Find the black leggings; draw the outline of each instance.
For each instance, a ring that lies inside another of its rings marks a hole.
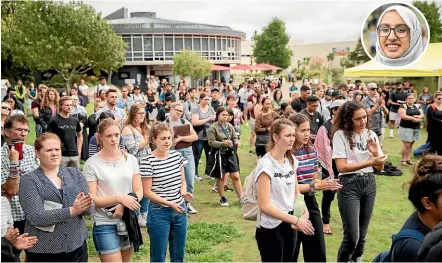
[[[274,229],[256,228],[256,232],[255,236],[260,253],[262,262],[291,262],[294,254],[297,232],[291,228],[291,224],[283,222]]]
[[[300,251],[300,247],[302,242],[304,262],[326,262],[326,250],[324,237],[322,220],[320,211],[315,196],[309,196],[305,193],[304,198],[307,208],[309,212],[309,218],[314,228],[315,233],[312,236],[303,234],[303,233],[298,231],[298,235],[297,237],[294,256],[292,260],[293,262],[297,262]]]
[[[330,210],[331,204],[333,201],[335,197],[336,193],[336,191],[323,191],[323,195],[321,207],[323,224],[329,224],[330,222],[330,217],[331,215]],[[322,168],[322,179],[324,179],[330,176],[328,170],[323,167]]]
[[[85,241],[84,244],[78,248],[71,252],[63,253],[48,254],[44,253],[34,253],[28,252],[27,255],[28,262],[88,262],[88,254],[87,245]]]
[[[208,141],[209,140],[198,140],[194,142],[192,146],[194,156],[195,166],[195,172],[197,176],[198,174],[198,169],[199,163],[202,153],[203,149],[204,150],[206,158],[206,163],[208,159],[211,147],[209,146]]]

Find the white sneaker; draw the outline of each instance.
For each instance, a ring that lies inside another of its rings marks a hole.
[[[141,228],[146,228],[147,226],[147,220],[145,219],[143,214],[146,214],[144,213],[140,213],[137,218],[138,218],[138,223]],[[147,212],[146,215],[147,217]]]
[[[212,192],[218,193],[216,192],[218,192],[216,183],[212,188]]]
[[[224,207],[228,207],[229,205],[226,198],[224,197],[223,196],[220,200],[220,205]]]
[[[204,179],[198,175],[195,175],[194,178],[196,181],[201,181]]]
[[[191,214],[196,214],[197,212],[197,211],[190,203],[186,204],[188,205],[188,213]]]

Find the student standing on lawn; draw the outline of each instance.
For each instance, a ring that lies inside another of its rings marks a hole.
[[[173,134],[172,129],[167,123],[156,123],[152,129],[152,141],[156,148],[151,154],[141,160],[140,165],[140,169],[145,197],[150,198],[147,221],[148,231],[150,239],[150,262],[164,262],[166,258],[166,254],[167,246],[170,245],[170,262],[184,262],[187,228],[187,209],[185,198],[189,200],[193,198],[193,195],[187,191],[184,168],[188,161],[178,152],[170,149],[173,144],[172,138]]]
[[[289,116],[289,120],[293,122],[295,126],[295,142],[293,146],[293,153],[298,162],[296,172],[297,180],[299,184],[300,193],[304,195],[304,200],[309,213],[309,219],[315,230],[313,235],[305,235],[302,233],[298,233],[293,261],[297,261],[299,256],[301,243],[303,248],[303,257],[306,262],[326,262],[326,251],[323,228],[322,219],[318,204],[315,195],[316,190],[321,190],[334,191],[339,189],[343,186],[337,183],[338,179],[333,179],[327,178],[323,180],[318,179],[318,160],[316,151],[311,142],[311,126],[308,117],[302,114]]]
[[[64,96],[60,100],[60,112],[49,121],[48,127],[48,131],[54,133],[59,137],[62,142],[62,151],[61,166],[66,167],[73,167],[80,168],[80,158],[83,145],[83,138],[82,129],[79,119],[71,115],[73,105],[73,101],[71,97]]]
[[[304,215],[300,217],[293,216],[294,210],[294,204],[298,195],[300,192],[296,177],[296,171],[298,163],[292,154],[292,148],[295,142],[295,128],[292,122],[284,118],[281,118],[274,121],[270,130],[270,137],[266,155],[258,161],[253,180],[257,183],[257,188],[259,211],[255,235],[262,262],[292,262],[295,249],[297,230],[307,235],[314,235],[314,228],[308,219],[309,215],[306,208]]]
[[[359,103],[351,101],[344,104],[339,109],[333,128],[333,154],[339,174],[339,182],[343,187],[338,193],[338,205],[344,229],[344,237],[338,252],[337,262],[360,261],[364,251],[365,239],[374,206],[376,191],[376,182],[373,167],[382,172],[387,158],[383,153],[376,134],[372,131],[368,130],[368,115],[363,105]]]

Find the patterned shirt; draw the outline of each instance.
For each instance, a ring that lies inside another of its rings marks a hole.
[[[318,172],[318,162],[317,153],[315,149],[306,145],[305,145],[293,153],[298,161],[297,176],[298,182],[301,184],[307,184],[314,179],[314,175]]]
[[[11,213],[11,209],[9,201],[6,197],[2,196],[1,197],[1,237],[4,237],[6,234],[8,228],[13,225],[13,221]]]
[[[19,161],[19,170],[22,176],[38,168],[39,166],[39,162],[35,155],[35,150],[33,146],[27,145],[23,145],[23,156],[24,156],[23,160]],[[8,151],[8,146],[6,142],[1,149],[1,181],[2,185],[6,182],[9,176],[10,167],[10,163]],[[25,220],[25,216],[20,204],[18,194],[10,199],[11,210],[12,216],[14,221],[21,221]]]

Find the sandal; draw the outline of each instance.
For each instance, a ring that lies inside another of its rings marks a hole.
[[[414,163],[409,160],[408,160],[405,162],[409,165],[414,165]]]
[[[332,230],[329,224],[324,224],[323,226],[323,230],[324,234],[328,235],[332,235]]]
[[[401,165],[403,166],[407,166],[408,164],[408,162],[406,161],[401,161]]]

